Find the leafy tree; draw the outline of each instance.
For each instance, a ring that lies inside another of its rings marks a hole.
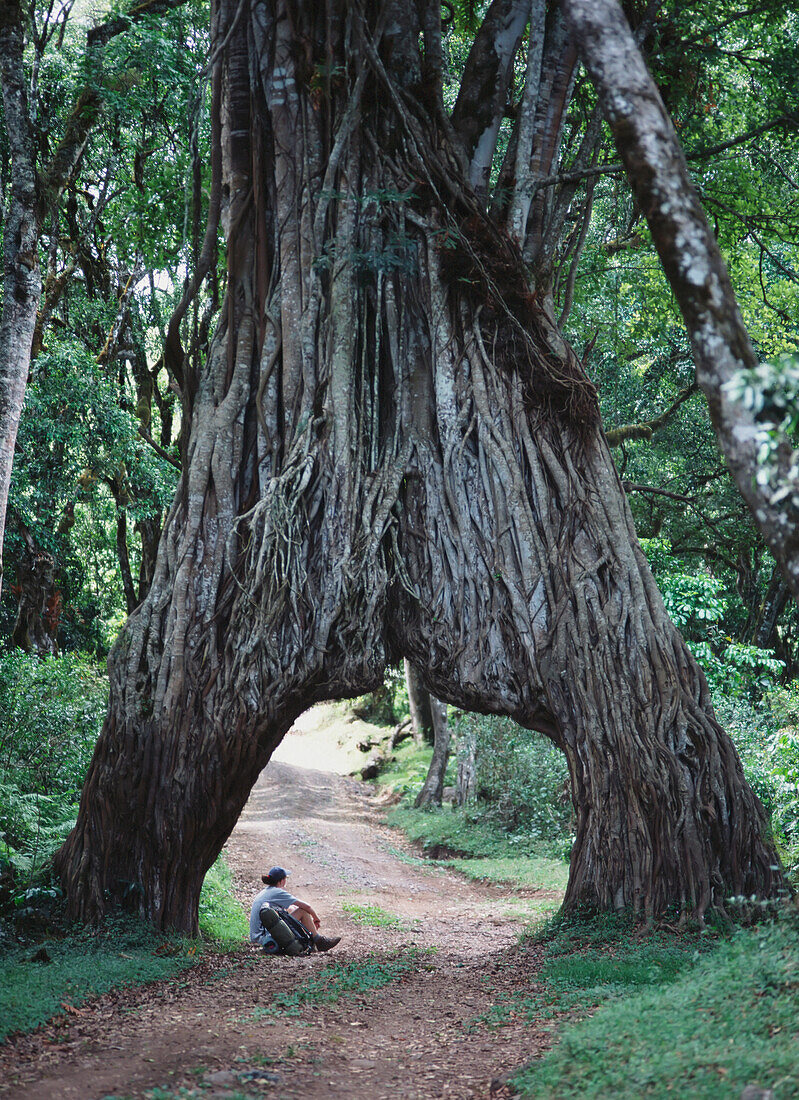
[[[113,16],[87,32],[83,23],[48,22],[52,15],[36,12],[48,32],[25,46],[21,63],[36,76],[37,127],[43,144],[63,141],[63,104],[76,100],[79,117],[84,94],[92,96],[94,114],[85,120],[85,138],[59,195],[43,215],[38,259],[45,275],[32,341],[29,400],[20,431],[11,495],[9,548],[17,610],[5,614],[14,642],[36,651],[55,652],[56,642],[106,649],[125,613],[132,612],[149,589],[161,527],[180,464],[175,437],[180,425],[178,402],[162,354],[154,353],[180,293],[184,270],[196,259],[207,177],[204,152],[209,133],[202,68],[207,50],[203,10],[201,4],[140,4],[130,18]],[[197,313],[188,354],[197,355],[208,325]],[[213,311],[213,297],[202,305]]]
[[[760,447],[758,427],[751,410],[734,398],[734,387],[741,372],[750,372],[757,367],[757,358],[739,312],[725,264],[694,189],[673,126],[616,0],[589,5],[583,0],[565,0],[569,22],[595,84],[638,201],[645,214],[660,257],[686,323],[699,383],[707,398],[717,438],[739,488],[795,596],[799,596],[799,549],[795,525],[783,505],[783,496],[756,478]],[[777,479],[789,482],[797,460],[787,440],[775,456]]]

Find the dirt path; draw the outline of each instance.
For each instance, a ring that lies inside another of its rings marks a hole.
[[[322,932],[343,936],[336,951],[303,959],[266,958],[246,948],[231,959],[209,960],[171,982],[101,998],[72,1016],[7,1046],[1,1056],[0,1096],[22,1100],[192,1096],[370,1100],[411,1100],[445,1097],[452,1100],[508,1094],[498,1079],[548,1045],[550,1032],[511,1016],[496,1020],[514,991],[532,988],[537,956],[514,946],[520,929],[519,900],[499,889],[478,885],[418,860],[400,835],[381,824],[381,810],[368,788],[338,773],[352,765],[323,728],[325,711],[288,736],[258,782],[226,849],[241,903],[247,907],[260,886],[260,875],[276,862],[290,869],[289,890],[312,901],[323,920]],[[354,978],[362,983],[333,1003],[301,1003],[309,988]],[[381,928],[359,922],[366,905],[397,919]],[[362,988],[388,971],[392,979],[378,988]]]

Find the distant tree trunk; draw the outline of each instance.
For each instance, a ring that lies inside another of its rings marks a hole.
[[[759,608],[754,629],[754,638],[755,644],[763,648],[771,648],[775,645],[777,623],[789,600],[790,594],[786,581],[778,568],[774,568],[765,595]]]
[[[741,317],[724,260],[694,188],[676,132],[617,0],[562,0],[562,7],[595,87],[637,200],[646,218],[665,272],[681,310],[691,344],[699,386],[705,394],[718,443],[740,491],[795,598],[799,601],[799,526],[786,501],[770,487],[758,483],[759,454],[758,426],[754,416],[727,392],[726,385],[739,370],[756,367],[759,362]],[[786,438],[778,452],[779,476],[789,482],[798,456]]]
[[[435,735],[434,730],[432,703],[432,697],[424,686],[418,673],[406,658],[404,666],[409,702],[409,708],[414,738],[418,745],[424,743],[433,744]]]
[[[731,743],[715,719],[705,678],[668,617],[646,562],[600,424],[594,391],[540,296],[529,291],[518,245],[485,211],[468,184],[471,149],[443,110],[440,4],[359,5],[252,0],[242,6],[224,1],[213,12],[222,159],[228,258],[227,294],[218,331],[200,376],[186,379],[184,418],[190,433],[181,486],[166,524],[149,596],[131,617],[110,657],[111,703],[82,796],[77,824],[56,860],[73,917],[93,918],[116,896],[162,926],[195,931],[201,881],[231,830],[262,767],[295,718],[315,701],[366,693],[381,684],[386,664],[408,657],[437,697],[466,709],[504,713],[552,738],[567,756],[578,813],[567,901],[653,914],[672,906],[699,917],[730,894],[773,896],[783,885],[762,810],[746,782]]]
[[[17,599],[17,615],[12,635],[12,645],[21,648],[26,652],[42,656],[58,654],[57,638],[62,602],[61,593],[57,587],[55,562],[51,554],[35,544],[31,535],[23,526],[21,532],[23,547],[16,562],[14,593]]]
[[[160,522],[156,517],[148,517],[137,522],[136,527],[141,539],[141,556],[139,572],[137,595],[137,604],[142,602],[148,594],[151,586],[155,571],[158,545],[161,531]]]
[[[3,304],[0,319],[0,586],[2,582],[2,556],[8,497],[16,438],[26,389],[37,309],[41,292],[41,275],[38,257],[38,243],[40,230],[37,177],[35,167],[35,147],[30,122],[23,59],[26,14],[20,3],[8,0],[0,13],[0,75],[5,113],[5,124],[11,156],[12,178],[11,198],[3,231]]]
[[[414,803],[416,807],[440,806],[442,802],[445,775],[449,756],[450,733],[448,721],[446,704],[430,696],[431,707],[434,726],[434,743],[433,754],[425,782]]]
[[[459,806],[465,806],[474,801],[476,794],[476,736],[473,726],[468,726],[466,734],[458,748],[458,757],[456,779],[455,804]]]

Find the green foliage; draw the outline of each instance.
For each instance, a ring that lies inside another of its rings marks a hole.
[[[87,57],[85,19],[35,4],[30,15],[39,23],[39,50],[31,80],[33,141],[43,160],[36,168],[44,177],[47,159],[90,101],[94,122],[75,174],[59,201],[43,192],[46,232],[41,241],[40,266],[47,277],[47,301],[42,310],[41,351],[37,340],[19,436],[10,497],[6,564],[8,582],[18,581],[29,544],[53,557],[61,617],[57,639],[62,648],[95,649],[104,655],[135,598],[146,524],[147,553],[153,545],[175,487],[177,471],[139,435],[139,427],[173,456],[180,419],[179,403],[160,360],[166,324],[196,250],[191,229],[200,234],[209,182],[207,84],[202,75],[208,48],[207,11],[196,0],[149,18],[138,15],[100,50]],[[0,103],[0,206],[7,202],[10,179]],[[0,631],[9,635],[15,616],[13,583],[6,583],[0,619]],[[126,547],[132,579],[126,596],[120,572],[125,555]],[[64,17],[63,34],[51,22]],[[28,61],[33,64],[34,45],[29,42]],[[208,304],[201,293],[198,309]]]
[[[228,944],[239,943],[249,938],[249,923],[248,916],[234,895],[231,875],[223,854],[220,855],[204,879],[199,904],[199,925],[201,934],[206,938]]]
[[[477,800],[504,830],[536,840],[552,841],[569,850],[571,846],[571,802],[568,792],[568,773],[564,755],[543,735],[524,729],[509,719],[463,713],[454,725],[460,743],[473,740],[475,749]]]
[[[107,702],[107,678],[89,658],[74,654],[38,659],[17,651],[0,656],[0,854],[20,871],[25,883],[60,844],[73,823],[82,784],[105,713]]]
[[[32,961],[37,949],[15,947],[0,956],[0,1041],[17,1031],[30,1031],[62,1011],[65,1002],[74,1007],[111,989],[143,984],[158,979],[170,977],[191,966],[201,957],[201,947],[194,941],[161,935],[136,920],[118,918],[106,921],[99,929],[81,931],[42,945],[48,960]]]
[[[706,569],[687,572],[684,563],[674,555],[670,542],[665,538],[641,540],[664,600],[667,611],[704,670],[712,689],[720,694],[758,698],[775,687],[780,676],[785,671],[785,662],[776,657],[772,650],[736,641],[723,631],[721,624],[730,612],[730,597],[724,593],[722,581]]]
[[[396,725],[409,717],[409,707],[406,680],[402,666],[390,666],[386,671],[383,686],[372,692],[349,700],[347,706],[359,718],[380,725]]]
[[[706,1100],[739,1095],[748,1083],[774,1089],[780,1099],[799,1096],[799,1065],[796,1052],[796,976],[799,971],[799,939],[795,913],[767,926],[741,931],[706,955],[706,942],[660,937],[611,945],[606,950],[583,949],[581,938],[568,940],[556,956],[551,952],[542,972],[546,991],[551,991],[553,1011],[604,1003],[587,1019],[566,1029],[553,1051],[518,1074],[513,1082],[523,1096],[568,1100],[572,1097],[667,1097],[678,1091]]]
[[[341,999],[373,991],[400,980],[410,972],[418,969],[424,953],[420,949],[413,948],[386,955],[370,954],[361,959],[329,962],[319,971],[309,975],[297,988],[290,990],[276,990],[270,1004],[257,1008],[254,1013],[254,1019],[278,1015],[298,1016],[303,1005],[333,1004]]]
[[[758,483],[770,490],[772,505],[780,504],[794,515],[799,509],[799,462],[795,453],[787,469],[781,470],[782,452],[786,446],[795,445],[799,428],[799,356],[785,353],[773,361],[760,363],[756,368],[739,371],[725,386],[728,396],[748,411],[760,425],[758,444]]]
[[[767,743],[770,772],[775,788],[772,815],[772,825],[788,870],[795,880],[799,880],[799,730],[795,726],[779,729],[769,738]]]

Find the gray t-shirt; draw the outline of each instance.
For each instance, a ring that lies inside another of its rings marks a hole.
[[[274,886],[267,886],[256,896],[251,910],[250,923],[250,942],[255,943],[263,943],[272,937],[262,928],[259,917],[260,909],[265,905],[287,909],[297,902],[296,898],[284,889]]]

